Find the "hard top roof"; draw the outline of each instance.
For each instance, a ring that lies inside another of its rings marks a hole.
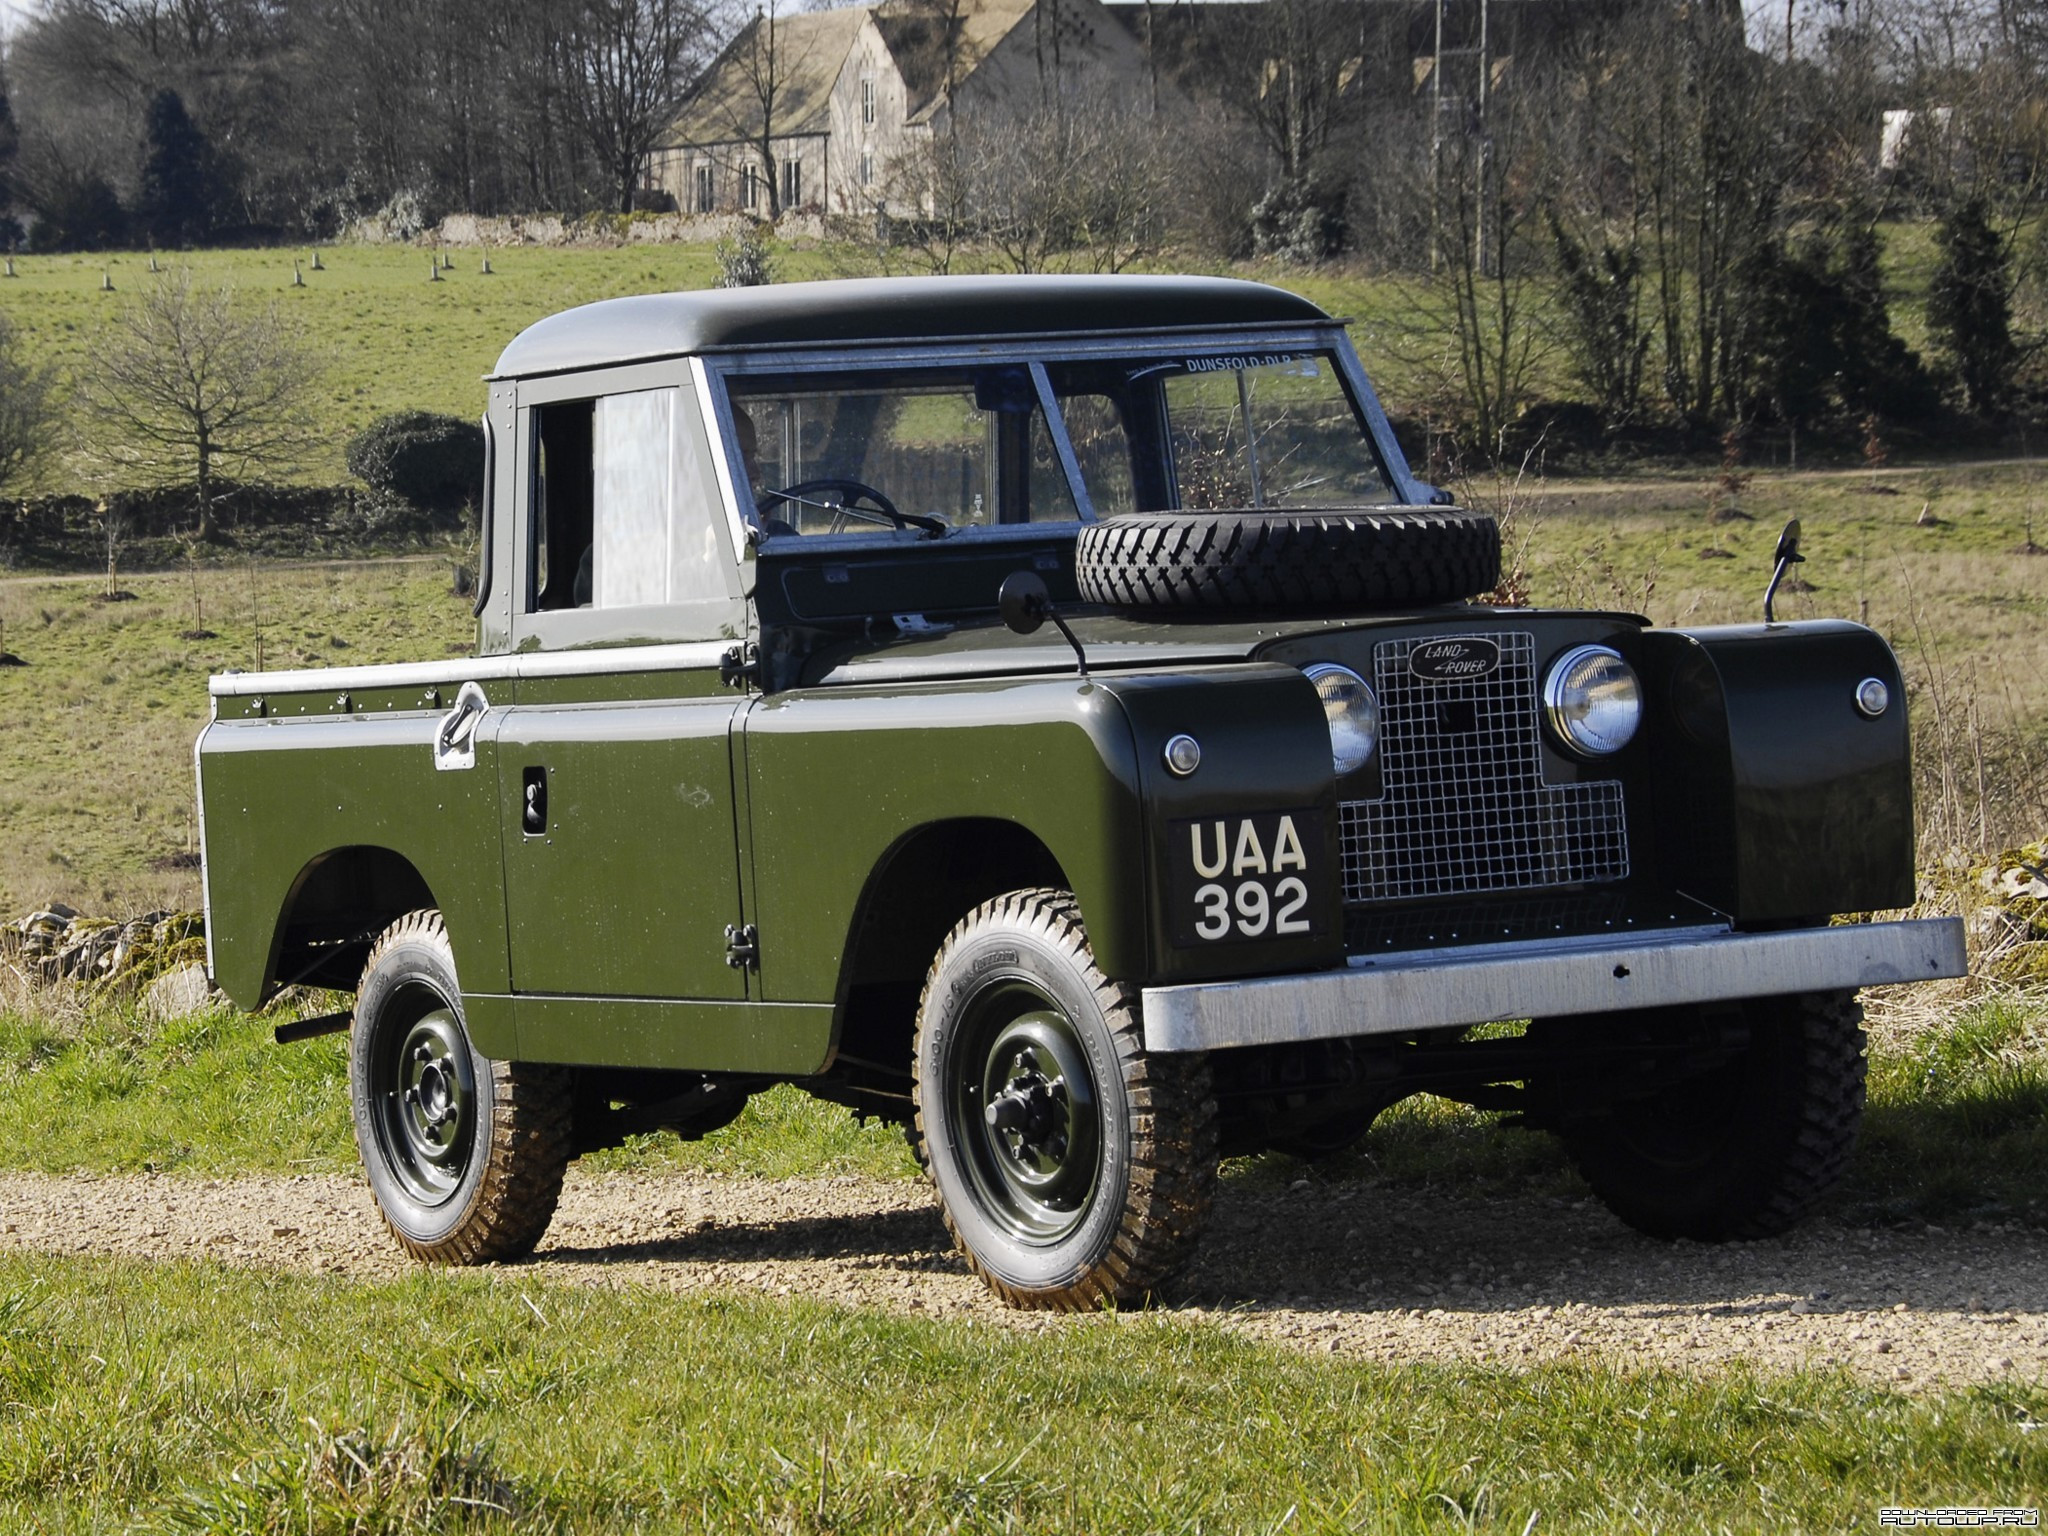
[[[602,301],[557,313],[525,329],[503,352],[491,377],[527,376],[739,347],[921,341],[970,337],[1121,332],[1237,325],[1327,323],[1331,318],[1319,307],[1285,290],[1249,281],[1203,277],[998,275],[851,279],[633,296]]]

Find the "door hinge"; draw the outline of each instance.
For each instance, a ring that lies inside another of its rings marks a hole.
[[[758,646],[752,641],[729,647],[720,657],[720,680],[727,687],[742,688],[758,681],[760,673]]]
[[[726,962],[731,968],[759,970],[758,929],[752,924],[725,926],[726,948]]]

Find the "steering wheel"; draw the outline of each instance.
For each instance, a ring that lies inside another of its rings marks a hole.
[[[901,512],[886,495],[875,488],[853,479],[829,477],[802,481],[780,489],[763,491],[757,501],[763,510],[775,503],[806,503],[809,497],[834,491],[845,499],[838,503],[826,503],[836,514],[832,531],[837,531],[846,517],[855,517],[871,522],[884,522],[898,529],[915,527],[936,538],[949,531],[946,523],[937,517]],[[862,499],[872,505],[865,507],[855,504]]]

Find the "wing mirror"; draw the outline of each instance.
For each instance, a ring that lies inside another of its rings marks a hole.
[[[1764,599],[1764,617],[1766,624],[1774,623],[1774,599],[1783,577],[1792,565],[1803,562],[1805,557],[1800,553],[1801,529],[1797,518],[1789,521],[1781,534],[1774,556],[1775,568]]]
[[[1051,601],[1048,588],[1041,577],[1030,571],[1015,571],[1002,581],[998,595],[999,612],[1007,628],[1021,635],[1034,634],[1049,617],[1076,653],[1079,674],[1085,678],[1089,673],[1084,650],[1065,620]]]

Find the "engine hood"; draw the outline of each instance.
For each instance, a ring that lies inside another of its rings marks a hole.
[[[1231,663],[1266,658],[1295,663],[1318,655],[1359,666],[1370,648],[1358,638],[1386,631],[1438,630],[1480,632],[1509,625],[1549,624],[1567,618],[1576,629],[1585,626],[1639,628],[1648,622],[1637,615],[1493,608],[1461,604],[1333,618],[1162,621],[1133,619],[1100,609],[1079,609],[1065,614],[1094,673],[1112,674]],[[926,630],[885,627],[879,636],[835,641],[812,652],[797,681],[798,686],[863,686],[987,677],[1057,675],[1076,671],[1077,656],[1052,623],[1029,635],[1016,634],[992,617]]]

